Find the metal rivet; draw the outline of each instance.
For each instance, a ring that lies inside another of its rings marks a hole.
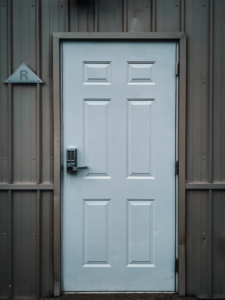
[[[204,7],[206,7],[206,4],[204,4]]]
[[[2,6],[5,7],[5,5]]]
[[[53,236],[53,233],[51,233],[51,236]]]
[[[63,5],[60,6],[63,7]]]
[[[35,160],[35,157],[33,157],[33,160]]]
[[[205,232],[203,232],[203,235],[205,235]]]
[[[36,180],[32,179],[32,183],[33,182]]]
[[[7,182],[7,179],[5,179],[5,182]]]
[[[205,292],[202,293],[205,294]]]
[[[204,155],[203,159],[207,159],[206,158]]]
[[[35,234],[37,233],[33,233],[33,236],[37,235]]]
[[[205,179],[202,180],[205,181]]]
[[[5,292],[4,295],[5,296],[6,296]]]
[[[6,234],[7,233],[4,233],[4,237]]]
[[[8,159],[6,158],[8,157],[4,157],[4,160]]]
[[[50,158],[53,159],[53,157]]]

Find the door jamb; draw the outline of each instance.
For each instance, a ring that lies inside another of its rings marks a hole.
[[[72,33],[64,32],[62,33],[53,33],[53,106],[54,128],[54,202],[53,215],[54,219],[53,264],[54,292],[54,297],[60,297],[61,279],[61,170],[62,166],[61,157],[61,100],[60,45],[62,41],[68,40],[75,41],[79,40],[82,41],[86,40],[91,41],[95,40],[110,41],[116,40],[119,41],[177,41],[179,44],[179,67],[178,90],[178,157],[179,163],[178,186],[178,251],[179,261],[178,284],[178,292],[180,296],[185,296],[186,292],[185,248],[185,192],[186,138],[186,34],[183,32],[161,33],[156,32],[148,33]]]

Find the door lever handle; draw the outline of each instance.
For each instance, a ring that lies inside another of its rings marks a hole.
[[[84,169],[88,169],[88,167],[87,166],[77,167],[76,167],[72,165],[67,165],[67,172],[72,173],[74,173],[78,171],[79,170]]]

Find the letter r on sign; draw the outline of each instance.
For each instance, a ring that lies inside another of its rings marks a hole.
[[[23,78],[24,76],[26,80],[28,80],[27,73],[29,73],[25,70],[21,70],[20,73],[20,80],[24,79]]]

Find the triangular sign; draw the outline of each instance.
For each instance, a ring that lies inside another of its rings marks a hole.
[[[43,82],[28,66],[24,63],[22,63],[20,67],[4,82],[7,83],[43,83]]]

